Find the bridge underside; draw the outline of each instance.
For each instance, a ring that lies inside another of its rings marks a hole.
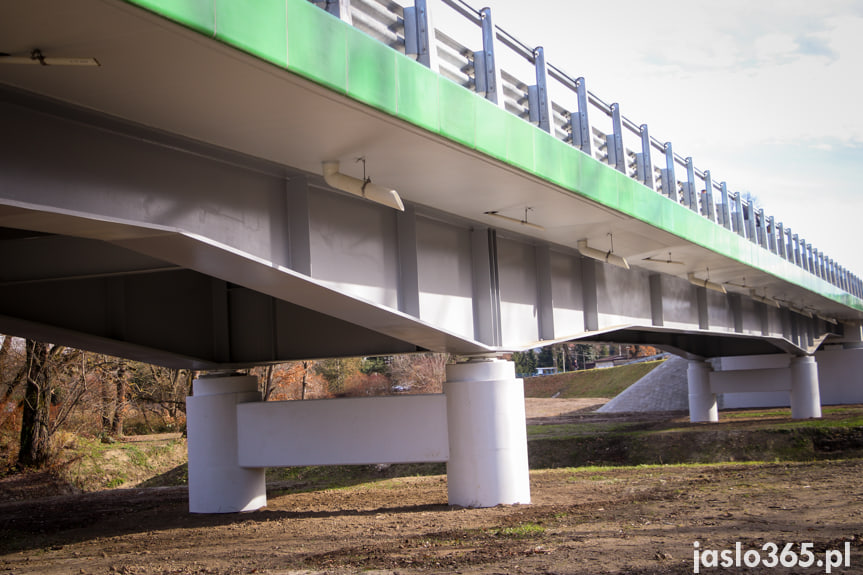
[[[42,339],[177,367],[214,369],[306,358],[442,351],[464,356],[523,349],[558,341],[578,340],[650,344],[690,357],[777,353],[810,354],[828,337],[842,342],[844,326],[768,306],[739,293],[717,294],[672,275],[641,268],[624,270],[580,256],[577,251],[410,202],[404,214],[329,189],[319,176],[128,123],[18,91],[0,91],[0,116],[7,136],[0,144],[0,244],[7,255],[0,278],[0,331]]]
[[[41,213],[18,207],[0,207],[0,221],[39,228],[70,229],[86,224],[90,235],[114,236],[111,241],[0,227],[0,244],[8,257],[0,286],[0,332],[17,334],[176,367],[211,369],[320,357],[377,355],[435,350],[470,355],[492,352],[493,348],[446,333],[403,314],[346,297],[307,278],[184,235],[163,230],[145,230],[115,223],[83,222],[79,216]],[[633,325],[574,335],[566,340],[650,344],[687,357],[707,357],[775,353],[799,353],[799,349],[785,338]],[[203,259],[243,270],[230,274],[245,285],[185,267]],[[344,307],[342,315],[354,322],[332,315]],[[379,332],[362,324],[379,325]],[[169,259],[160,259],[153,254],[168,255]]]

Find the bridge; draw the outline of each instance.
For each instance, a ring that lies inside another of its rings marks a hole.
[[[252,8],[226,0],[36,0],[0,5],[0,238],[5,256],[0,281],[0,331],[169,366],[203,370],[188,401],[190,509],[194,512],[229,512],[265,506],[264,466],[446,460],[451,503],[476,506],[530,502],[522,389],[504,353],[575,340],[649,344],[688,358],[691,420],[717,421],[717,392],[788,393],[794,417],[819,417],[822,396],[832,402],[861,401],[863,282],[828,254],[663,141],[545,58],[543,48],[526,46],[492,23],[492,14],[456,0],[417,0],[410,6],[386,0],[266,0]],[[423,351],[449,352],[462,360],[449,367],[444,396],[260,403],[255,379],[231,371],[253,365],[320,357],[387,355]]]

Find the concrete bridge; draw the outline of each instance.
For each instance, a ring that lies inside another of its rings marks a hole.
[[[270,0],[248,5],[226,0],[36,0],[0,5],[0,241],[5,255],[0,280],[0,331],[176,367],[206,370],[188,403],[191,511],[202,512],[249,510],[265,505],[264,466],[447,460],[451,503],[465,505],[529,502],[522,387],[505,352],[573,340],[651,344],[688,358],[692,421],[715,421],[717,391],[788,391],[794,417],[819,417],[821,387],[840,402],[861,399],[863,282],[828,255],[663,142],[588,90],[585,82],[546,62],[542,48],[525,46],[461,0],[418,0],[411,6],[376,0]],[[255,379],[230,372],[245,366],[307,358],[420,352],[445,351],[464,359],[449,368],[445,396],[272,404],[259,403]],[[451,29],[435,28],[434,20],[460,22]]]

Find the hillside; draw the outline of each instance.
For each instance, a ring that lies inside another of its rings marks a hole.
[[[533,377],[524,379],[526,397],[539,398],[557,397],[566,398],[612,398],[647,374],[652,370],[662,364],[664,360],[637,363],[610,368],[585,370],[544,376]]]

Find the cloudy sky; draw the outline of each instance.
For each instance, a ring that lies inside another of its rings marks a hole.
[[[588,88],[606,102],[619,102],[623,114],[637,124],[648,123],[652,137],[672,142],[676,153],[693,158],[697,168],[710,170],[714,181],[727,181],[729,189],[750,194],[771,214],[858,275],[863,276],[863,50],[863,0],[785,0],[781,2],[749,0],[651,0],[619,0],[613,3],[561,0],[536,3],[519,0],[467,0],[475,7],[490,6],[494,22],[528,45],[543,45],[547,60],[574,77],[585,76]]]

